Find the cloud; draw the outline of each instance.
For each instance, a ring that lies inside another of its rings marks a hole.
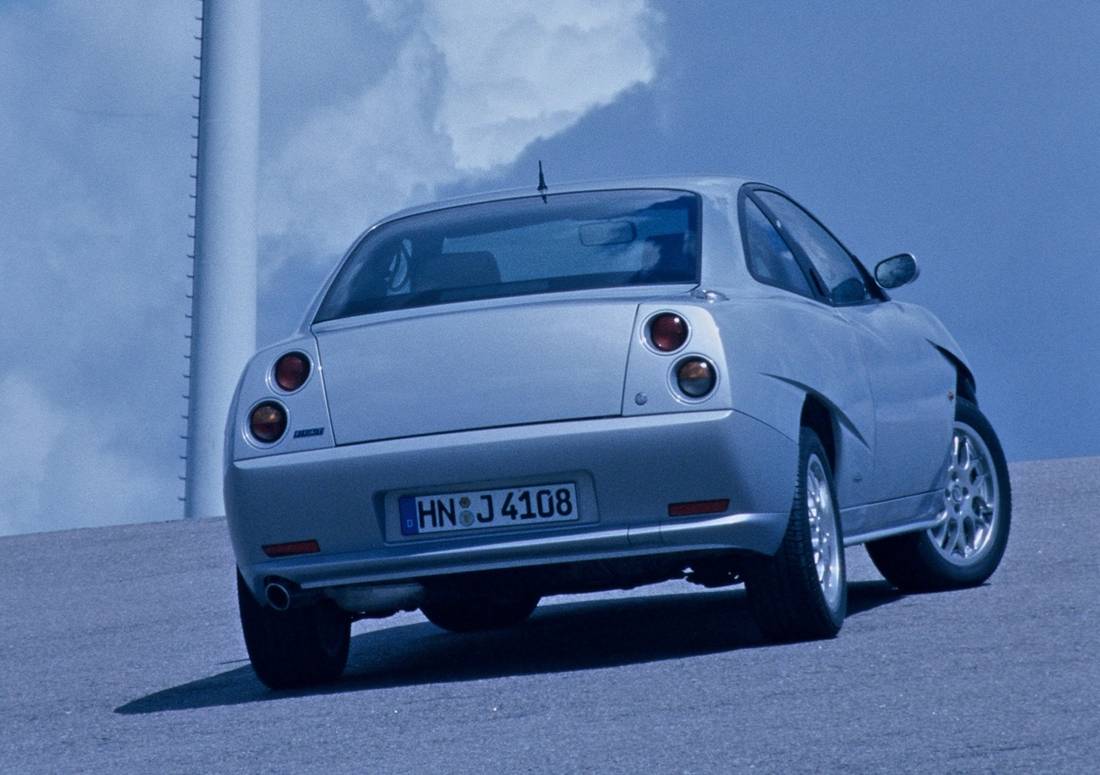
[[[285,251],[305,246],[331,259],[331,253],[340,251],[366,224],[368,218],[399,207],[418,196],[430,195],[432,185],[454,175],[448,138],[433,127],[434,105],[439,101],[439,82],[445,69],[440,54],[423,33],[413,33],[400,50],[392,67],[381,79],[348,104],[320,109],[305,121],[261,177],[260,230],[265,236],[279,238]]]
[[[278,239],[287,255],[312,248],[317,258],[328,261],[371,221],[412,201],[430,199],[440,187],[512,162],[531,142],[569,129],[590,109],[609,103],[630,87],[652,81],[657,65],[651,30],[658,20],[642,0],[538,2],[454,2],[427,0],[418,6],[375,0],[367,5],[381,28],[401,37],[393,68],[355,99],[312,115],[264,170],[261,205],[262,233]]]
[[[0,265],[4,291],[4,325],[0,329],[0,424],[6,439],[0,465],[0,534],[179,516],[177,474],[183,386],[189,173],[193,9],[177,3],[133,2],[99,6],[75,2],[13,6],[0,11],[0,152],[0,231],[4,236]]]
[[[483,170],[513,161],[534,139],[550,137],[572,126],[589,110],[609,103],[629,87],[650,81],[655,73],[655,54],[648,30],[656,18],[642,0],[596,3],[572,0],[566,2],[484,3],[473,13],[465,3],[434,2],[425,20],[425,28],[444,56],[447,68],[437,126],[452,139],[456,167],[463,171]]]
[[[45,391],[25,374],[10,373],[0,380],[0,417],[5,433],[5,443],[0,449],[0,535],[38,531],[50,528],[88,526],[175,516],[164,508],[170,501],[171,487],[166,487],[164,474],[125,445],[116,445],[117,435],[104,432],[103,423],[93,412],[78,412],[50,401]]]
[[[4,495],[0,502],[0,535],[34,529],[33,516],[40,512],[42,490],[47,478],[47,467],[51,451],[63,432],[65,424],[63,415],[48,404],[40,392],[24,375],[9,374],[0,379],[0,420],[5,430],[6,443],[0,447],[0,490]]]
[[[102,5],[68,0],[0,6],[0,219],[0,273],[5,291],[4,323],[0,331],[0,424],[9,440],[0,456],[0,534],[178,517],[186,366],[190,161],[198,4],[165,0],[120,0]],[[267,96],[261,140],[261,231],[267,256],[261,260],[261,314],[297,316],[304,305],[293,293],[314,291],[319,271],[373,218],[512,161],[531,141],[568,129],[587,111],[654,77],[656,55],[649,39],[654,17],[641,0],[599,3],[375,2],[359,5],[264,4],[264,27],[276,31],[277,43],[266,42],[264,72],[279,99]]]

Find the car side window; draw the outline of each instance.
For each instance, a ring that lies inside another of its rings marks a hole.
[[[745,239],[749,270],[757,280],[809,297],[814,295],[811,285],[789,246],[760,209],[751,199],[744,197],[743,204]]]
[[[782,232],[801,247],[822,281],[830,301],[837,305],[860,303],[875,297],[868,289],[863,275],[845,248],[830,235],[827,230],[803,209],[786,197],[770,191],[759,190],[754,193],[775,218]]]

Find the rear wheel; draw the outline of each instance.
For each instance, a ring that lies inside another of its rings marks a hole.
[[[504,593],[496,591],[459,586],[445,589],[433,589],[429,591],[421,609],[426,618],[438,627],[454,632],[470,632],[515,626],[529,618],[539,603],[540,595],[523,590]]]
[[[817,435],[811,429],[803,428],[800,433],[800,453],[794,500],[787,529],[778,552],[773,557],[752,559],[746,566],[745,581],[751,609],[762,632],[773,641],[792,641],[834,637],[839,630],[846,615],[847,591],[843,541],[832,473],[826,453]]]
[[[973,403],[959,397],[957,402],[944,504],[938,523],[931,529],[867,543],[867,549],[875,565],[887,580],[900,589],[915,591],[957,588],[979,585],[988,579],[999,565],[1007,544],[1011,515],[1011,494],[1007,466],[999,441],[990,423]]]
[[[263,683],[273,689],[295,688],[334,681],[342,674],[347,662],[350,640],[350,617],[329,600],[281,611],[262,605],[256,600],[238,572],[237,583],[240,617],[247,650],[254,671]]]

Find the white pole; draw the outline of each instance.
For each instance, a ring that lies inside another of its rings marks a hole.
[[[245,363],[256,348],[256,184],[258,157],[260,62],[260,0],[207,0],[203,1],[194,261],[185,515],[188,519],[225,515],[222,490],[224,430],[231,397]]]

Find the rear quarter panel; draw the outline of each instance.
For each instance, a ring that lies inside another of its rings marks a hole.
[[[874,408],[858,343],[850,326],[834,316],[828,307],[777,289],[757,297],[739,296],[713,306],[712,313],[720,328],[729,371],[732,406],[770,425],[793,440],[798,439],[802,409],[807,395],[812,393],[830,408],[835,419],[836,465],[835,476],[839,500],[845,507],[867,502],[868,485],[873,468]]]
[[[334,443],[324,387],[323,371],[314,337],[309,333],[271,346],[260,351],[249,361],[241,377],[231,408],[226,427],[226,462],[285,453],[332,447]],[[270,445],[261,444],[252,439],[248,431],[248,419],[252,408],[266,400],[273,400],[284,406],[288,415],[288,427],[282,438]],[[291,393],[280,390],[274,383],[272,373],[275,362],[283,355],[292,351],[303,352],[311,360],[311,372],[305,384],[298,390]]]

